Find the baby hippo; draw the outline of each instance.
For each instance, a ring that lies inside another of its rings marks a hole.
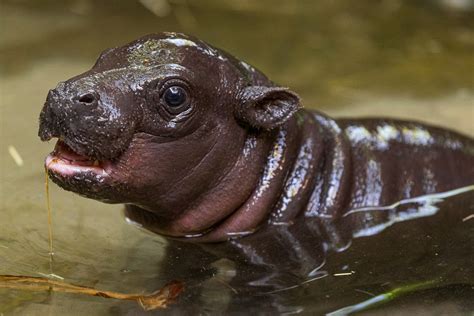
[[[150,34],[123,46],[104,51],[91,70],[60,83],[55,89],[50,90],[40,116],[39,136],[43,142],[57,137],[57,145],[45,162],[49,177],[62,188],[99,201],[126,204],[126,217],[154,232],[178,240],[211,243],[226,241],[233,243],[270,231],[306,231],[300,239],[300,250],[314,238],[320,238],[336,244],[355,229],[350,225],[340,229],[334,224],[349,211],[363,208],[384,206],[415,197],[457,189],[474,183],[474,139],[451,131],[418,123],[386,119],[333,119],[319,112],[302,109],[300,98],[292,90],[277,85],[253,67],[193,37],[175,33]]]

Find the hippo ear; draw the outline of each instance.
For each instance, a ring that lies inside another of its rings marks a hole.
[[[286,88],[278,87],[254,86],[248,86],[241,92],[240,97],[241,104],[237,109],[236,114],[239,119],[254,127],[268,130],[276,127],[282,124],[292,116],[300,107],[300,99],[298,95]]]

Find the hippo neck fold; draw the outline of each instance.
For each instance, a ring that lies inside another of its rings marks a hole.
[[[271,225],[292,225],[295,218],[300,214],[319,218],[325,232],[336,247],[342,247],[347,244],[348,237],[334,224],[334,220],[338,218],[348,201],[344,197],[349,189],[349,180],[350,148],[348,141],[335,121],[319,113],[313,115],[303,112],[296,115],[290,122],[279,129],[268,152],[266,162],[258,182],[252,193],[245,202],[224,219],[219,221],[207,232],[190,239],[205,242],[222,241],[252,233],[262,226]]]

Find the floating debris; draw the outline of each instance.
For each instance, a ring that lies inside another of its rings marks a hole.
[[[317,271],[319,272],[313,274],[313,277],[302,282],[298,284],[279,289],[272,291],[264,293],[266,294],[273,294],[281,292],[298,288],[312,282],[323,278],[328,276],[328,273],[325,271]]]
[[[146,311],[164,308],[175,301],[184,288],[184,284],[178,281],[174,281],[169,283],[162,288],[148,295],[140,294],[126,294],[117,292],[97,290],[89,287],[71,284],[64,282],[51,280],[47,278],[26,276],[0,275],[0,288],[6,288],[22,290],[41,291],[49,291],[87,295],[113,299],[135,301]]]
[[[39,272],[38,273],[38,274],[48,279],[52,279],[52,278],[61,280],[65,280],[63,279],[65,278],[58,275],[53,273],[47,274]]]
[[[19,153],[13,145],[9,145],[8,147],[8,151],[10,155],[13,159],[17,166],[22,167],[24,164],[24,162],[22,158]]]
[[[336,273],[332,275],[336,277],[343,276],[349,276],[355,274],[355,271],[349,271],[351,272],[337,273]]]
[[[386,303],[402,295],[426,289],[431,287],[436,284],[436,281],[427,281],[396,288],[389,292],[378,295],[360,303],[348,306],[327,314],[327,316],[343,316],[362,312],[384,303]]]
[[[367,291],[360,289],[354,289],[354,291],[366,294],[373,297],[376,296],[376,295],[368,291]]]
[[[462,222],[465,222],[471,219],[474,219],[474,214],[472,214],[462,219]]]
[[[154,14],[159,17],[165,17],[167,16],[171,13],[172,9],[170,3],[166,0],[139,0],[140,3]]]

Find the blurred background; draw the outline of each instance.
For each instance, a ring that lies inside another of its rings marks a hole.
[[[425,118],[466,129],[472,134],[474,130],[467,124],[453,122],[451,113],[464,112],[464,118],[470,109],[466,107],[461,112],[462,104],[472,103],[474,52],[474,0],[440,0],[406,1],[399,0],[319,1],[185,0],[96,1],[88,0],[43,1],[25,0],[2,0],[0,56],[2,64],[2,102],[4,107],[14,103],[29,112],[41,104],[47,89],[53,87],[56,83],[90,67],[100,52],[106,48],[120,45],[151,32],[170,31],[190,33],[245,60],[260,69],[276,82],[290,87],[300,93],[307,107],[322,109],[348,115],[372,114],[398,115]],[[18,101],[18,92],[37,97],[28,102]],[[25,80],[20,87],[15,80]]]
[[[41,143],[37,136],[38,116],[48,90],[56,84],[90,68],[101,51],[108,47],[119,46],[145,34],[164,31],[185,32],[196,36],[254,65],[279,84],[290,87],[302,96],[305,107],[321,110],[333,116],[388,116],[427,121],[474,136],[474,0],[361,0],[357,1],[329,0],[314,1],[240,0],[166,0],[115,1],[69,0],[0,0],[0,195],[0,274],[17,274],[36,275],[48,271],[47,223],[45,206],[43,160],[54,145]],[[55,274],[66,276],[68,280],[126,291],[141,290],[144,281],[156,272],[152,265],[160,260],[162,240],[125,224],[119,213],[120,207],[87,200],[52,187],[52,197],[56,260]],[[0,312],[41,310],[45,298],[43,294],[34,295],[0,291]],[[81,302],[88,301],[88,308],[97,312],[106,307],[86,298],[79,302],[66,296],[62,304],[55,304],[55,313],[67,312],[69,308],[82,308]]]

